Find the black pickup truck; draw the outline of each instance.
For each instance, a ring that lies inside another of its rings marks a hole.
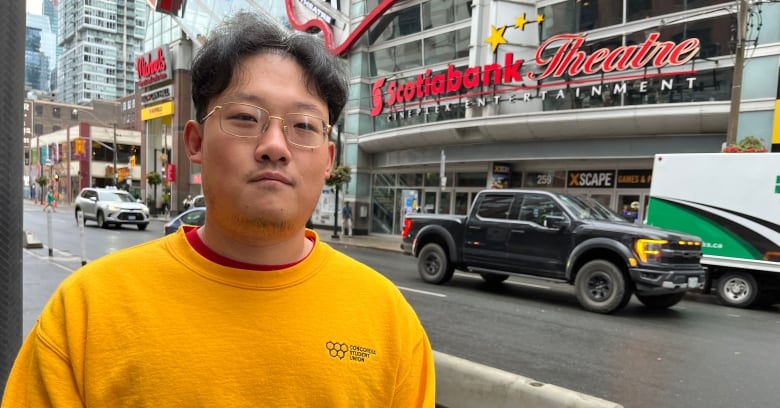
[[[574,284],[577,299],[584,309],[600,313],[610,313],[623,308],[634,293],[645,306],[652,308],[668,308],[678,303],[689,289],[700,288],[704,281],[706,271],[701,265],[701,240],[696,236],[630,223],[590,197],[533,190],[481,190],[467,216],[411,214],[405,218],[401,246],[404,252],[418,258],[418,272],[424,281],[436,284],[447,283],[452,277],[455,269],[478,273],[490,284],[499,284],[513,274]]]

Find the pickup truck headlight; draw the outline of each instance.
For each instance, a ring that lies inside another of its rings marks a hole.
[[[653,262],[657,262],[661,256],[661,249],[669,242],[665,240],[649,239],[639,239],[635,241],[634,249],[642,263]]]

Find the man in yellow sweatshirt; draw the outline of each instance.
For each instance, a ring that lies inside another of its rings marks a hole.
[[[191,162],[201,165],[207,222],[202,228],[185,227],[174,234],[106,256],[85,266],[66,279],[51,297],[15,362],[3,395],[2,408],[50,407],[433,407],[435,383],[432,351],[426,334],[413,310],[393,284],[377,272],[322,243],[315,232],[304,228],[333,165],[335,148],[328,135],[347,100],[347,74],[340,60],[328,52],[319,38],[303,33],[291,33],[267,18],[239,12],[216,29],[195,58],[192,69],[192,90],[196,119],[185,124],[184,139]]]

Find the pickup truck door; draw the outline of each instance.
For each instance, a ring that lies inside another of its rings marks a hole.
[[[511,226],[508,221],[515,197],[514,193],[486,193],[479,198],[466,222],[464,235],[463,258],[466,264],[472,266],[506,270],[507,266],[507,242]]]
[[[529,273],[556,278],[563,278],[565,271],[565,264],[570,246],[570,235],[567,228],[549,228],[545,220],[547,216],[565,216],[564,212],[552,198],[544,194],[530,193],[524,193],[521,198],[520,209],[517,216],[517,221],[513,221],[508,241],[508,258],[510,264]]]

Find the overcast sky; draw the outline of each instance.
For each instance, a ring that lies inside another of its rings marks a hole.
[[[42,9],[41,0],[26,0],[26,11],[31,14],[42,15]]]

